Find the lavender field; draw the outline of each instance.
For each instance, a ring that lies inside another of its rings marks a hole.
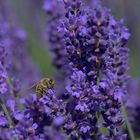
[[[0,140],[140,140],[140,61],[140,45],[140,19],[139,15],[140,11],[140,1],[136,0],[44,0],[0,0]]]

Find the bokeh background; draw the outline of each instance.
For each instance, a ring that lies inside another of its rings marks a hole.
[[[10,3],[8,2],[11,11],[7,13],[10,13],[14,15],[8,17],[13,17],[9,20],[14,23],[16,18],[16,22],[19,22],[19,26],[20,24],[26,31],[28,35],[27,47],[32,58],[35,62],[41,69],[44,75],[51,75],[57,72],[53,66],[51,64],[51,60],[48,53],[47,47],[47,43],[45,39],[45,33],[47,17],[43,10],[42,9],[42,0],[10,0]],[[104,4],[105,5],[111,9],[113,14],[117,20],[124,19],[125,23],[128,27],[131,34],[131,37],[128,43],[128,47],[130,48],[130,60],[129,58],[130,66],[130,74],[134,77],[140,77],[140,7],[139,9],[140,4],[140,0],[103,0]],[[5,0],[6,3],[7,0]]]

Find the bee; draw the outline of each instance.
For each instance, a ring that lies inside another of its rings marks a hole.
[[[44,78],[42,79],[36,84],[31,87],[34,87],[36,85],[35,92],[36,93],[38,98],[39,98],[43,97],[44,93],[46,93],[47,90],[53,88],[54,88],[54,84],[55,84],[54,80],[51,78]]]

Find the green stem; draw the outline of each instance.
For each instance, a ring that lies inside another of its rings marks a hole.
[[[9,122],[10,128],[14,128],[14,123],[9,113],[7,108],[1,99],[0,100],[0,104]],[[14,139],[19,140],[19,138],[17,137]]]
[[[126,125],[130,136],[131,140],[136,140],[131,126],[129,122],[127,113],[125,108],[122,102],[122,112],[125,118]]]
[[[116,137],[116,127],[114,130],[114,134]]]
[[[9,87],[12,94],[13,94],[13,86],[11,81],[8,77],[6,80],[6,81]]]
[[[13,122],[9,113],[5,105],[2,101],[1,99],[0,102],[0,103],[3,110],[9,122],[10,126],[10,128],[13,128],[14,126],[14,122]]]

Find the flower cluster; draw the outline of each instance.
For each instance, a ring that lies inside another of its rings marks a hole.
[[[50,53],[53,59],[53,63],[58,70],[62,72],[62,74],[67,74],[68,69],[67,68],[67,57],[66,50],[64,46],[63,41],[61,39],[61,34],[58,33],[59,20],[64,16],[64,5],[62,1],[60,1],[52,0],[51,2],[48,0],[44,0],[44,4],[43,7],[44,11],[48,14],[47,29],[47,38],[49,45]]]
[[[82,122],[77,122],[77,124],[79,129],[75,136],[82,137],[81,135],[85,135],[83,139],[86,137],[92,139],[93,135],[97,134],[97,128],[93,129],[90,122],[90,119],[97,120],[101,119],[103,126],[109,130],[109,134],[106,138],[101,135],[102,139],[113,139],[119,137],[125,138],[124,134],[121,136],[119,131],[119,127],[124,123],[124,119],[121,115],[121,103],[123,99],[125,92],[125,86],[124,82],[127,78],[128,62],[128,50],[125,45],[130,35],[127,30],[123,25],[123,21],[117,22],[115,20],[108,9],[99,7],[92,9],[82,9],[82,4],[80,0],[65,1],[66,13],[65,18],[59,30],[63,37],[64,42],[67,50],[69,62],[70,67],[73,72],[72,79],[68,89],[69,94],[72,95],[75,105],[74,109],[80,111],[82,114],[79,116],[82,118]],[[98,121],[94,121],[94,128],[96,125]],[[83,128],[87,129],[82,132],[79,131]],[[101,115],[100,117],[95,114],[99,114]],[[84,126],[80,127],[83,122]],[[91,129],[92,133],[89,133]]]
[[[42,98],[38,99],[36,95],[34,94],[29,94],[27,98],[25,99],[20,99],[20,103],[24,106],[23,115],[24,116],[21,121],[20,120],[17,126],[15,127],[18,138],[23,139],[36,139],[34,140],[41,139],[46,139],[53,140],[51,139],[57,140],[57,138],[59,139],[64,139],[65,137],[65,135],[57,131],[61,128],[58,127],[63,124],[64,120],[63,116],[62,115],[65,105],[62,101],[63,100],[58,100],[55,96],[53,89],[49,89],[48,92],[46,89],[46,92]],[[57,137],[56,136],[57,133]]]

